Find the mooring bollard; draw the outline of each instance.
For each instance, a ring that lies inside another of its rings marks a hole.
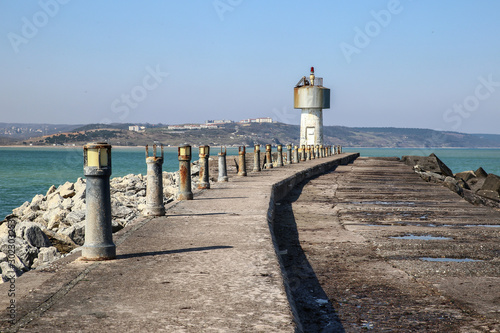
[[[247,176],[246,167],[246,160],[245,158],[246,150],[245,146],[240,146],[239,149],[239,160],[238,175],[241,176]]]
[[[273,168],[272,155],[272,147],[270,144],[266,144],[266,169],[269,169]]]
[[[319,148],[319,156],[320,158],[324,158],[325,157],[324,153],[324,149],[323,145],[320,145]]]
[[[285,164],[283,164],[283,159],[282,146],[283,145],[279,144],[277,146],[278,157],[277,158],[277,167],[281,167]]]
[[[342,152],[342,147],[343,146],[339,145],[339,154],[343,153]]]
[[[227,171],[226,156],[227,150],[228,149],[224,148],[224,153],[221,146],[221,151],[218,155],[218,182],[227,182],[228,180]]]
[[[308,145],[306,151],[307,156],[306,158],[307,160],[311,160],[312,159],[311,154],[311,147],[312,146]]]
[[[179,191],[177,197],[178,200],[193,200],[193,194],[191,190],[191,145],[184,145],[179,147],[178,148],[179,172]]]
[[[91,260],[101,260],[114,259],[116,256],[116,247],[112,239],[112,220],[111,209],[110,186],[109,180],[111,173],[111,145],[104,142],[91,143],[84,146],[84,174],[86,178],[86,206],[85,229],[85,240],[82,249],[82,257]]]
[[[209,189],[210,187],[209,176],[209,157],[210,147],[204,145],[199,147],[199,168],[200,166],[199,175],[199,180],[198,189]]]
[[[261,171],[260,160],[260,146],[259,144],[255,144],[254,149],[254,163],[253,172],[257,172]]]
[[[291,164],[293,163],[292,154],[292,146],[291,144],[287,144],[287,159],[286,164]]]
[[[306,150],[305,145],[301,145],[301,148],[300,161],[306,161]]]
[[[294,163],[299,163],[299,150],[297,145],[294,146],[293,155],[293,159]]]
[[[147,180],[146,195],[146,207],[142,214],[149,216],[162,216],[165,214],[165,210],[163,200],[162,167],[164,159],[164,154],[163,145],[161,145],[161,156],[157,158],[157,147],[155,143],[153,146],[153,156],[149,156],[148,144],[146,148]]]

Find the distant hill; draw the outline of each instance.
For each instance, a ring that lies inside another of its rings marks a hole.
[[[247,124],[231,123],[221,125],[214,129],[168,129],[167,125],[135,124],[145,128],[138,132],[128,130],[128,126],[133,124],[123,124],[55,125],[43,125],[45,129],[50,128],[54,133],[34,136],[17,139],[16,144],[49,145],[80,145],[95,141],[106,141],[113,145],[133,146],[151,144],[156,141],[164,144],[173,146],[185,143],[196,145],[202,144],[231,146],[261,144],[285,144],[289,143],[298,144],[299,140],[299,125],[292,125],[281,123],[253,123]],[[391,127],[383,128],[373,127],[373,128],[333,126],[324,126],[324,138],[325,144],[340,144],[346,147],[362,147],[415,148],[430,147],[453,148],[457,147],[474,148],[500,148],[500,135],[488,134],[468,134],[455,132],[410,128],[395,128]],[[66,126],[71,129],[65,132],[58,132]],[[37,130],[32,130],[29,134],[42,134]],[[29,124],[23,124],[27,129]]]

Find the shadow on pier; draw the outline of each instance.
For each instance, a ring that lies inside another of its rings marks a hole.
[[[276,205],[275,219],[273,231],[278,248],[280,260],[286,283],[285,284],[287,294],[289,298],[297,325],[297,332],[346,332],[335,310],[321,286],[316,275],[307,258],[300,244],[298,230],[292,207],[292,203],[299,198],[303,188],[307,182],[306,180],[294,188],[291,193]]]
[[[118,255],[115,259],[124,259],[142,257],[161,255],[165,255],[183,253],[194,252],[214,250],[223,249],[227,249],[234,248],[231,246],[211,246],[207,247],[200,247],[181,249],[172,250],[158,251],[146,252],[138,253],[134,253],[122,255]]]

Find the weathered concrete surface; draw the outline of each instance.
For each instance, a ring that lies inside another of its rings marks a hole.
[[[436,184],[427,183],[401,162],[379,159],[358,158],[352,165],[338,167],[335,171],[309,181],[305,186],[296,188],[277,208],[274,232],[278,240],[281,260],[286,268],[289,288],[292,292],[300,319],[305,331],[330,332],[357,332],[366,330],[400,332],[500,332],[500,213],[490,208],[474,206],[446,188]],[[425,261],[421,258],[482,260],[475,262],[441,262]],[[444,237],[430,240],[390,238],[410,235]]]
[[[295,328],[267,220],[274,216],[274,200],[279,200],[291,190],[293,184],[322,172],[355,155],[344,154],[251,174],[247,177],[231,177],[228,183],[213,184],[212,189],[199,192],[192,201],[176,202],[166,206],[166,216],[137,220],[113,236],[117,247],[117,260],[90,262],[76,260],[79,252],[55,262],[47,269],[30,271],[16,280],[16,306],[18,323],[14,326],[9,325],[6,309],[9,302],[7,283],[0,285],[0,331],[41,332],[293,332]]]

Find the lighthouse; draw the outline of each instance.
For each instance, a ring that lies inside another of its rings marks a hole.
[[[330,89],[323,87],[323,79],[315,76],[313,66],[308,80],[304,75],[294,88],[294,109],[302,109],[301,114],[300,137],[300,145],[315,145],[323,145],[323,119],[322,110],[330,108]]]

